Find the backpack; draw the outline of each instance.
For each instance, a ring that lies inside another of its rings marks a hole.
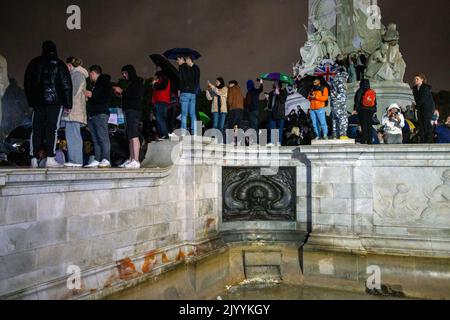
[[[376,105],[376,94],[374,90],[370,89],[369,89],[365,91],[365,92],[362,99],[362,106],[368,108],[374,108]]]

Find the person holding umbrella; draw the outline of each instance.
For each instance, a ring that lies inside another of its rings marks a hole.
[[[213,117],[213,128],[219,130],[223,133],[225,125],[226,118],[228,113],[227,101],[228,95],[228,89],[223,78],[217,78],[216,83],[216,87],[208,81],[208,89],[206,93],[206,96],[209,101],[212,101],[212,110],[211,110]]]
[[[321,84],[321,78],[316,78],[313,83],[313,87],[309,94],[308,99],[311,104],[311,118],[316,136],[316,140],[320,140],[322,136],[323,140],[328,140],[328,125],[327,125],[325,108],[327,104],[329,97],[329,89]]]

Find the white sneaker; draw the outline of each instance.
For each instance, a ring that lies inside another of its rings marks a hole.
[[[127,169],[139,169],[141,168],[141,164],[138,162],[134,160],[133,161],[129,163],[129,164],[124,167]]]
[[[89,164],[84,167],[90,169],[98,168],[100,164],[97,160],[92,160]]]
[[[39,168],[39,163],[37,158],[33,158],[31,161],[31,168],[35,169]]]
[[[270,143],[265,146],[267,147],[272,147],[276,146],[272,143]]]
[[[118,167],[120,168],[127,168],[125,167],[131,163],[130,159],[129,161],[128,159],[127,161],[123,163],[123,164]]]
[[[82,165],[74,163],[68,162],[69,163],[65,163],[64,166],[67,168],[81,168],[82,166]]]
[[[111,168],[111,164],[108,160],[104,159],[98,166],[98,168],[104,169],[109,168]]]
[[[56,161],[54,157],[48,157],[47,160],[46,164],[46,168],[62,168],[65,166],[61,164]]]

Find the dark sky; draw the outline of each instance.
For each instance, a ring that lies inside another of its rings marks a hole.
[[[307,19],[307,0],[132,0],[69,0],[0,0],[0,53],[8,59],[10,75],[22,82],[24,70],[30,59],[40,54],[42,40],[52,39],[57,43],[61,57],[78,56],[84,60],[86,65],[101,64],[105,71],[115,78],[119,77],[121,65],[133,63],[142,77],[150,77],[155,70],[148,57],[149,53],[160,53],[172,47],[193,47],[205,56],[199,61],[203,74],[202,84],[221,76],[228,80],[234,79],[243,82],[249,78],[256,78],[257,73],[275,71],[291,72],[293,63],[299,60],[299,49],[305,41],[306,37],[303,27]],[[383,16],[383,23],[396,22],[401,36],[401,49],[408,66],[405,80],[409,82],[415,73],[422,72],[427,74],[435,90],[450,89],[450,34],[450,20],[448,16],[450,5],[449,0],[379,0]],[[72,4],[80,5],[82,12],[82,31],[69,31],[66,27],[66,7]]]

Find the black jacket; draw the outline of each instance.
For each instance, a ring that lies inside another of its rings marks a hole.
[[[413,89],[413,92],[416,104],[417,109],[424,112],[432,113],[434,112],[436,107],[435,104],[432,94],[432,87],[426,84],[424,84],[420,87],[419,91],[416,85]]]
[[[355,109],[358,113],[362,110],[369,110],[374,112],[375,114],[377,111],[377,99],[375,102],[375,107],[368,109],[370,108],[364,108],[362,104],[362,101],[366,90],[370,89],[370,81],[367,79],[361,81],[359,90],[356,92],[355,97],[354,104],[355,102]]]
[[[92,97],[88,100],[87,109],[88,115],[91,116],[102,114],[110,114],[109,109],[111,103],[112,97],[112,91],[111,76],[102,74],[98,78],[93,87],[92,92]]]
[[[136,71],[134,67],[130,65],[123,68],[127,71],[129,78],[127,87],[124,91],[122,97],[122,108],[124,111],[129,110],[142,110],[143,106],[144,88],[144,83],[143,79],[138,77]]]
[[[73,100],[72,83],[70,73],[65,63],[58,58],[55,43],[48,41],[43,44],[43,54],[30,62],[25,73],[24,85],[27,98],[30,107],[35,108],[42,106],[50,106],[63,107],[67,109],[72,109]]]
[[[196,94],[200,94],[201,92],[200,83],[201,75],[201,71],[199,67],[195,64],[194,64],[192,68],[194,72],[195,78],[194,77],[195,81]]]
[[[275,91],[270,92],[269,96],[268,105],[268,109],[270,113],[271,111],[271,118],[275,120],[285,120],[286,118],[286,110],[285,108],[286,102],[288,95],[286,90],[282,88],[279,95],[275,95]],[[275,103],[274,101],[275,98]]]
[[[196,82],[199,81],[200,74],[199,73],[199,69],[193,68],[195,67],[190,67],[185,63],[179,67],[179,70],[181,81],[180,93],[187,93],[196,94],[199,83]]]

